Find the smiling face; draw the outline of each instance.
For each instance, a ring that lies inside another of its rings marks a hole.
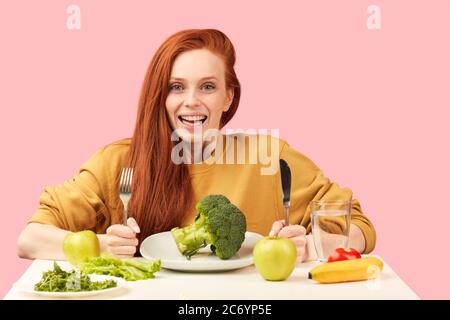
[[[201,129],[204,134],[207,129],[219,129],[220,121],[223,112],[228,111],[233,99],[233,91],[226,88],[225,73],[225,65],[223,59],[206,49],[194,49],[179,54],[175,60],[171,71],[169,87],[169,92],[166,101],[166,110],[173,130],[180,129],[186,129],[180,131],[180,137],[185,141],[190,141],[201,139],[201,136],[194,136],[194,131],[199,132],[197,129]]]

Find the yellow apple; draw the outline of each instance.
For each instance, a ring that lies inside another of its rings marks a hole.
[[[254,263],[257,270],[265,280],[278,281],[286,280],[291,274],[295,267],[297,256],[297,251],[296,247],[292,241],[286,238],[278,237],[265,237],[257,242],[253,251]]]
[[[89,230],[85,230],[79,232],[69,233],[65,238],[63,242],[63,250],[66,257],[71,264],[75,266],[82,262],[86,259],[92,257],[96,257],[100,255],[100,244],[97,235],[93,232]]]

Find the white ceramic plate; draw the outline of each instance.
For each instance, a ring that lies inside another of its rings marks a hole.
[[[92,281],[103,281],[108,279],[112,279],[116,281],[117,285],[116,287],[100,290],[89,291],[71,292],[54,292],[38,291],[34,290],[35,283],[16,283],[14,286],[19,290],[26,293],[52,298],[70,298],[79,298],[97,295],[111,293],[119,290],[123,288],[126,282],[124,279],[112,276],[91,274],[89,276]]]
[[[161,260],[161,265],[163,268],[182,271],[219,271],[236,269],[248,266],[253,264],[253,249],[257,241],[264,237],[259,234],[251,232],[246,232],[245,239],[239,251],[234,256],[227,260],[222,260],[213,254],[208,247],[201,249],[198,254],[192,256],[189,261],[180,253],[170,232],[162,232],[148,237],[143,241],[140,248],[140,252],[143,257],[150,260]]]

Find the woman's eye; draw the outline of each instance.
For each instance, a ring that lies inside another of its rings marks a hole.
[[[182,90],[182,86],[179,84],[174,84],[170,86],[170,91],[177,91]]]
[[[215,89],[215,86],[212,84],[206,84],[202,87],[207,90],[211,90]]]

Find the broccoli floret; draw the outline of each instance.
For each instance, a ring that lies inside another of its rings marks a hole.
[[[234,255],[240,248],[245,238],[246,226],[246,219],[244,214],[223,195],[208,195],[195,205],[198,213],[193,224],[183,228],[176,227],[170,230],[180,252],[189,259],[194,255],[202,248],[210,245],[211,250],[215,255],[221,259],[228,259]]]

